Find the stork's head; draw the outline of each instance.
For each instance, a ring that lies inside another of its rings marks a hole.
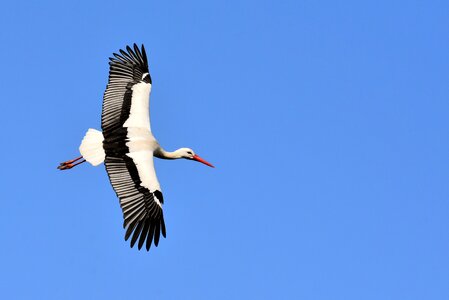
[[[193,160],[200,162],[210,167],[213,167],[214,169],[214,166],[197,155],[195,153],[192,149],[188,148],[181,148],[176,151],[180,156],[181,157],[186,159]]]

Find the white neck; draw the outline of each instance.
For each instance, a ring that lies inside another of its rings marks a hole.
[[[179,152],[180,149],[177,150],[172,152],[165,151],[163,148],[160,147],[154,151],[154,156],[163,159],[178,159],[182,158],[181,154]]]

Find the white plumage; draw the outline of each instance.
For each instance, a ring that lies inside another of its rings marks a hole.
[[[86,133],[80,145],[79,150],[83,158],[94,166],[97,166],[105,161],[105,152],[103,148],[103,142],[104,138],[102,132],[94,129],[90,128]]]

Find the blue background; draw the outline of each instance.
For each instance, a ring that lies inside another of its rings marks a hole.
[[[0,10],[2,117],[2,162],[0,170],[2,189],[0,279],[2,299],[449,299],[449,192],[448,183],[449,123],[449,5],[448,1],[172,1],[7,1]],[[123,237],[121,209],[102,166],[94,168],[86,164],[67,172],[56,171],[57,163],[77,156],[79,143],[88,127],[100,128],[101,103],[108,72],[107,58],[114,52],[133,42],[146,44],[154,86],[151,101],[152,129],[162,145],[169,150],[188,146],[217,166],[215,170],[190,161],[155,161],[166,202],[167,238],[149,252],[131,249]]]

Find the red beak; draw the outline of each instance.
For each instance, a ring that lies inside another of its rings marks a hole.
[[[193,160],[195,160],[204,164],[210,167],[215,168],[213,165],[203,159],[197,155],[194,155],[193,158]]]

